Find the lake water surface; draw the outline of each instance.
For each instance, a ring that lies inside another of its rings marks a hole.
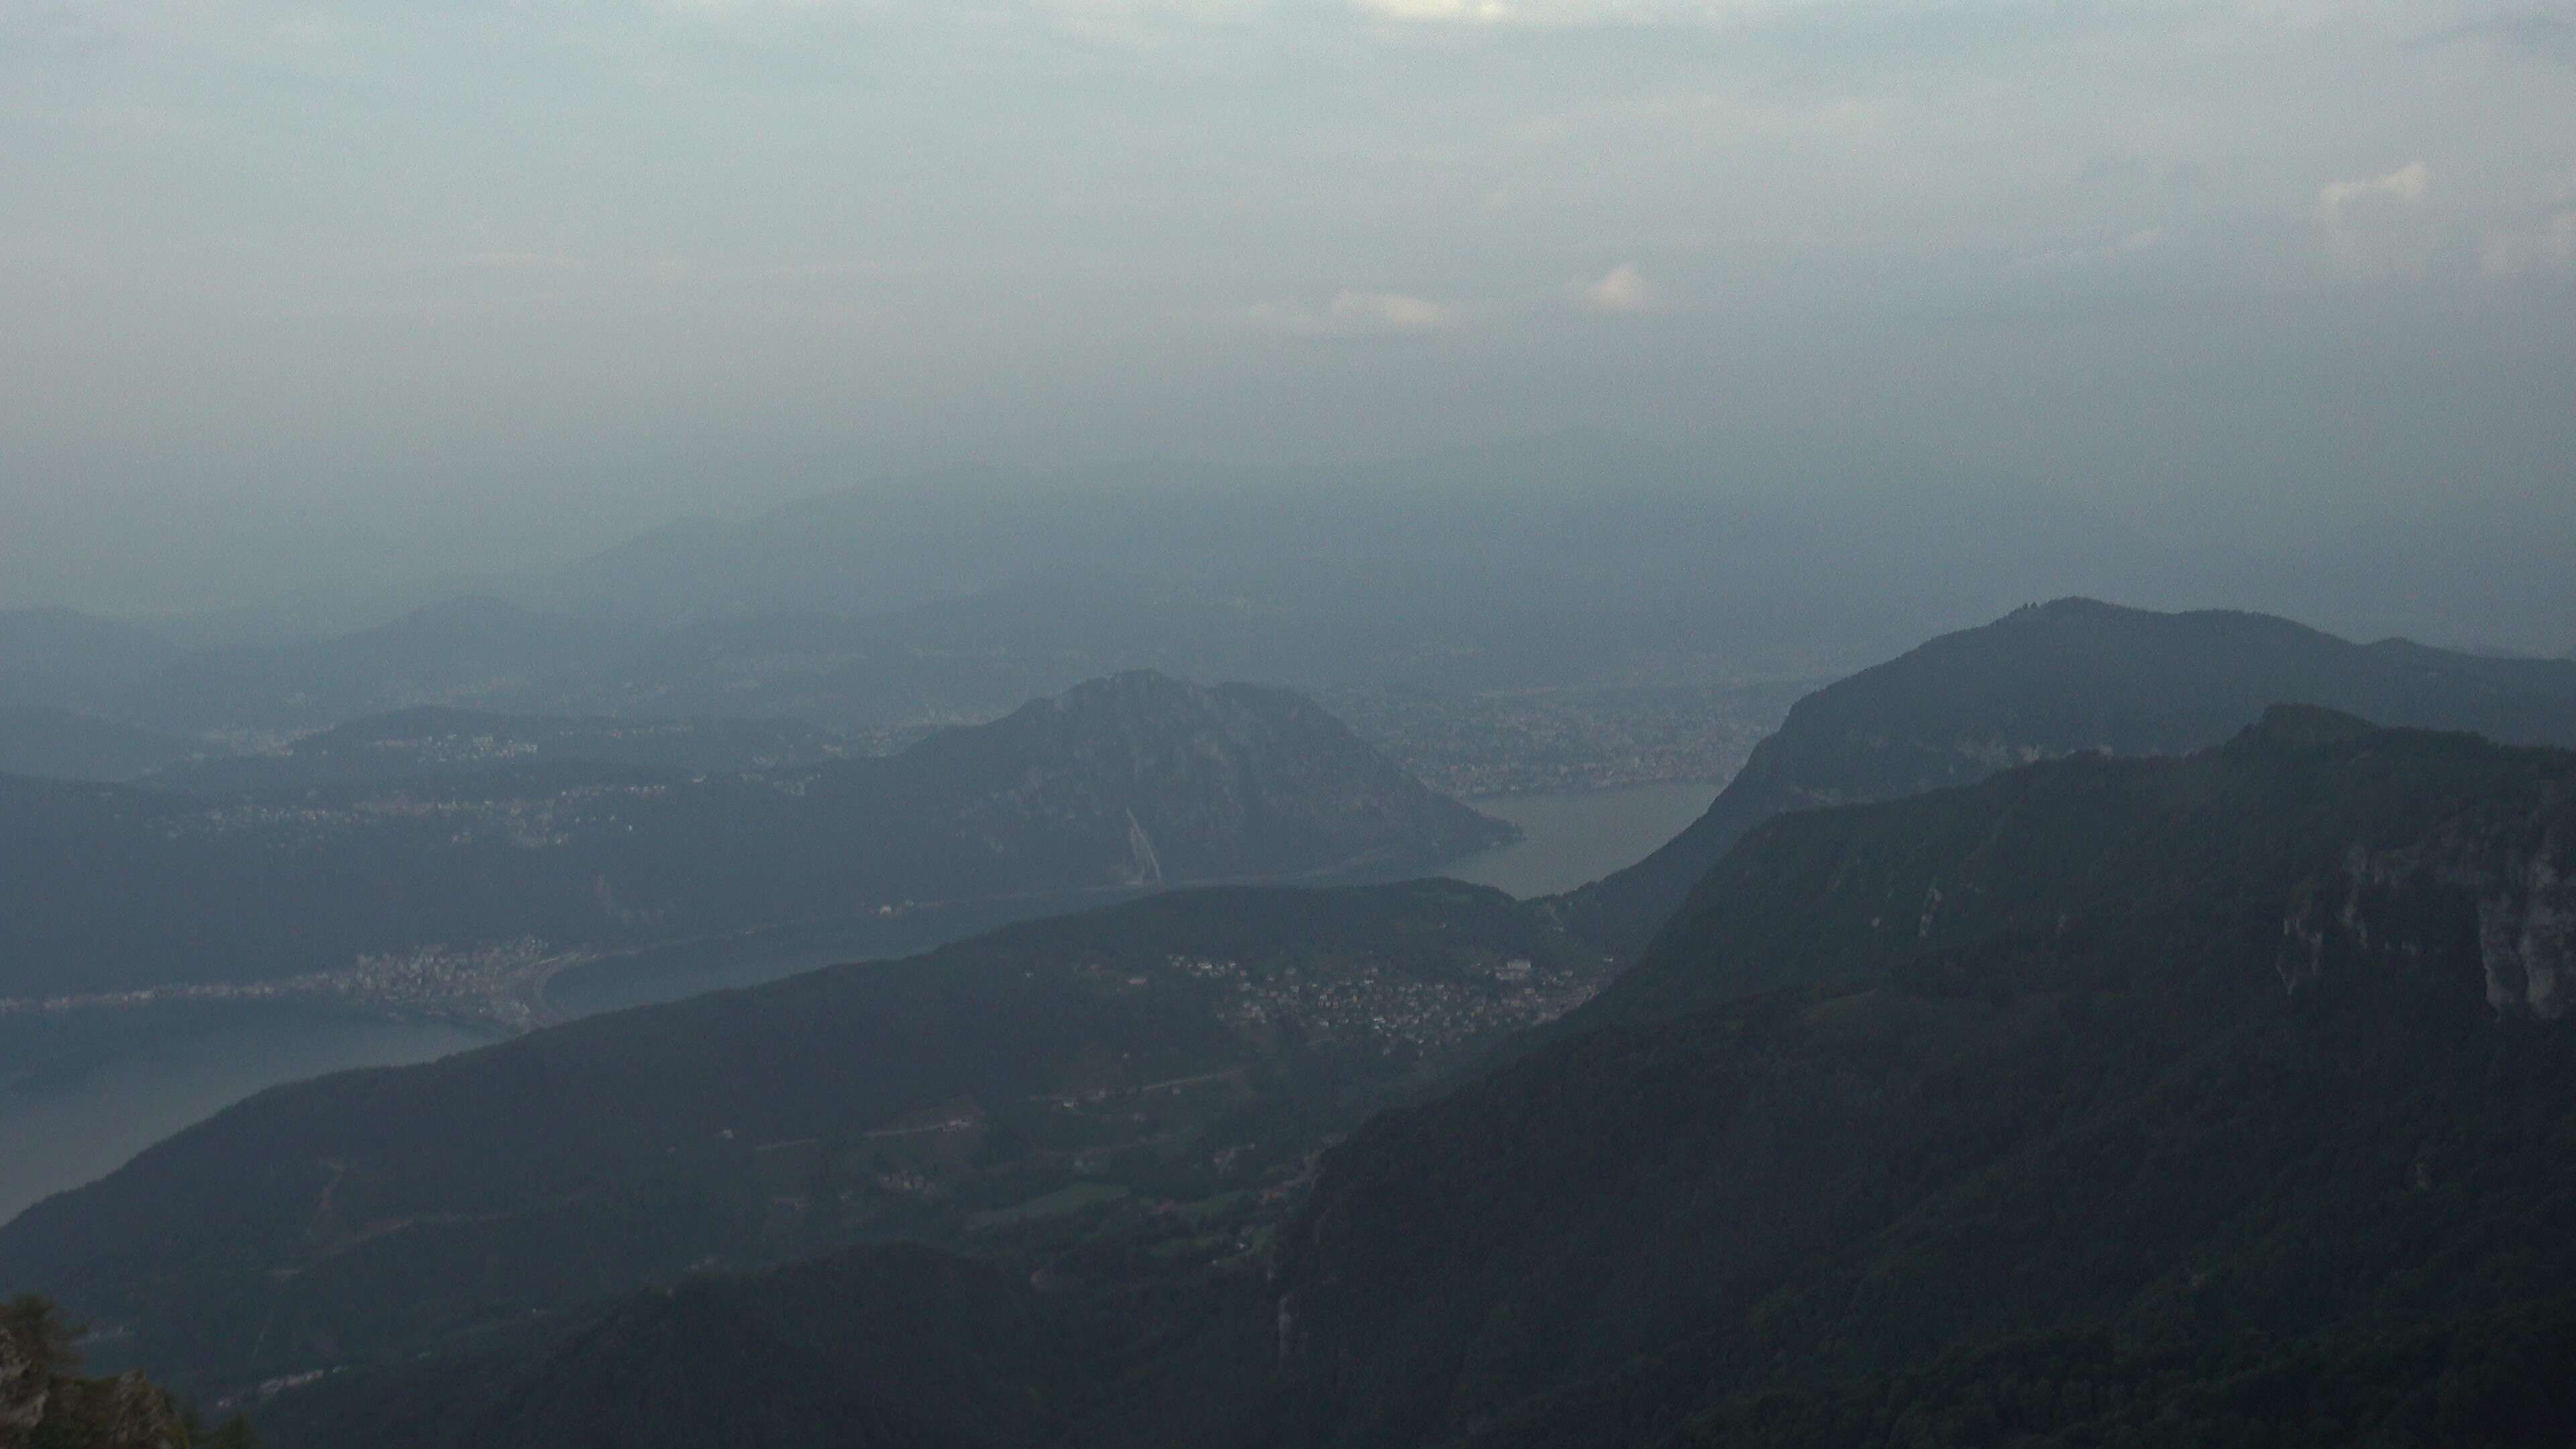
[[[269,1004],[220,1008],[150,1008],[84,1014],[90,1021],[65,1024],[86,1038],[69,1044],[43,1023],[13,1022],[0,1039],[0,1070],[47,1058],[47,1070],[0,1075],[0,1222],[42,1198],[102,1176],[150,1145],[270,1086],[345,1069],[423,1062],[496,1039],[447,1025],[397,1022]]]
[[[1720,788],[1711,782],[1657,784],[1589,792],[1485,799],[1470,802],[1479,810],[1520,826],[1526,834],[1520,841],[1450,864],[1442,873],[1472,883],[1494,886],[1521,898],[1551,894],[1583,885],[1644,858],[1704,813]]]
[[[0,1222],[41,1198],[100,1177],[144,1148],[264,1088],[341,1069],[419,1063],[494,1039],[450,1025],[401,1023],[271,1003],[83,1013],[58,1021],[0,1020]],[[1641,859],[1703,813],[1717,787],[1692,783],[1478,801],[1476,807],[1521,826],[1525,839],[1451,864],[1441,873],[1526,897],[1572,888]],[[839,960],[904,953],[999,922],[995,919],[923,924],[916,940],[896,933],[789,932],[769,941],[669,949],[605,970],[560,980],[550,996],[566,1015],[583,1015],[772,979]]]

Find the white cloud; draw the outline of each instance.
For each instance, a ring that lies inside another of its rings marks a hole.
[[[2383,196],[2409,205],[2422,202],[2430,186],[2431,170],[2425,162],[2417,160],[2381,176],[2363,179],[2332,182],[2321,188],[2318,197],[2319,210],[2330,219],[2339,217],[2348,207]]]
[[[2329,183],[2317,193],[2317,213],[2326,249],[2344,274],[2360,277],[2422,277],[2429,274],[2441,244],[2441,216],[2424,205],[2433,177],[2429,166],[2420,159],[2379,176]]]
[[[1582,303],[1593,310],[1606,313],[1639,313],[1652,309],[1656,300],[1655,292],[1634,263],[1621,263],[1601,277],[1579,285],[1577,292]]]
[[[1271,331],[1306,337],[1361,337],[1423,334],[1448,330],[1459,320],[1454,307],[1399,293],[1346,290],[1337,294],[1320,310],[1290,304],[1268,303],[1254,307],[1249,314],[1252,325]]]

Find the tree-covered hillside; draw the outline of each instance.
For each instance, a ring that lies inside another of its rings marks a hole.
[[[1945,636],[1801,699],[1699,821],[1652,857],[1568,897],[1569,918],[1578,929],[1625,953],[1640,950],[1698,882],[1748,830],[1782,813],[1819,806],[1889,799],[1975,781],[2017,764],[2093,749],[2132,755],[2181,754],[2224,741],[2275,702],[2303,703],[2345,711],[2384,725],[2473,730],[2505,743],[2576,746],[2576,663],[2471,655],[2394,640],[2361,646],[2273,616],[2223,611],[2165,614],[2071,598],[2017,611],[1989,625]]]
[[[1748,838],[1633,973],[1582,1015],[1596,1025],[1432,1106],[1386,1115],[1329,1157],[1312,1203],[1281,1235],[1281,1343],[1312,1416],[1293,1442],[1426,1443],[1471,1431],[1514,1444],[1656,1442],[1702,1414],[1728,1425],[1764,1423],[1743,1396],[1842,1384],[1807,1423],[1830,1426],[1961,1347],[2053,1334],[2097,1334],[2165,1365],[2157,1393],[2216,1391],[2246,1363],[2229,1345],[2269,1340],[2281,1374],[2364,1360],[2409,1332],[2496,1346],[2491,1316],[2541,1312],[2576,1276],[2558,1209],[2576,1194],[2576,1041],[2554,984],[2568,968],[2576,755],[2503,749],[2466,736],[2374,731],[2335,716],[2282,709],[2226,748],[2183,761],[2075,759],[2028,767],[1967,790],[1782,820]],[[1743,1442],[1832,1442],[1825,1428],[1767,1439],[1747,1428]],[[2207,1361],[2174,1380],[2172,1347]]]
[[[444,982],[463,992],[577,950],[832,917],[897,915],[924,905],[1236,879],[1319,877],[1423,870],[1511,836],[1512,830],[1422,786],[1310,702],[1282,692],[1134,674],[1097,681],[984,726],[941,733],[892,758],[809,759],[757,771],[714,774],[511,751],[515,734],[494,734],[485,766],[207,797],[104,785],[0,778],[0,930],[13,944],[0,966],[0,998],[93,994],[188,983],[242,983],[337,973],[314,986],[421,1010]],[[316,744],[315,769],[336,753],[371,753],[359,736]]]
[[[973,1246],[1075,1279],[1119,1272],[1150,1249],[1157,1262],[1205,1262],[1244,1254],[1314,1146],[1384,1102],[1423,1090],[1440,1070],[1587,996],[1608,962],[1577,950],[1536,910],[1493,891],[1437,881],[1364,889],[1183,891],[1107,911],[1027,924],[908,961],[848,966],[672,1005],[607,1015],[414,1068],[340,1074],[269,1091],[155,1147],[109,1178],[34,1207],[0,1231],[0,1282],[40,1286],[116,1332],[120,1351],[193,1390],[391,1357],[547,1323],[709,1263],[772,1263],[858,1240],[906,1237]]]
[[[347,1376],[271,1403],[267,1438],[281,1444],[366,1444],[372,1449],[719,1449],[723,1446],[904,1446],[908,1449],[1012,1449],[1054,1441],[1084,1407],[1097,1354],[1079,1309],[981,1264],[916,1246],[856,1248],[795,1266],[750,1274],[704,1274],[632,1297],[576,1333],[466,1360]]]
[[[1265,1286],[1238,1265],[1044,1281],[1039,1315],[1077,1324],[1067,1411],[1029,1442],[1077,1447],[1217,1442],[1284,1449],[1403,1444],[1755,1446],[2561,1444],[2572,1403],[2554,1364],[2576,1331],[2563,1207],[2576,1191],[2576,1043],[2554,984],[2570,966],[2576,758],[2285,708],[2222,749],[2184,760],[2071,759],[2030,766],[1969,789],[1786,819],[1752,835],[1640,969],[1700,978],[1698,990],[1628,999],[1609,1018],[1425,1105],[1385,1113],[1327,1156],[1313,1191],[1280,1227]],[[277,1421],[296,1444],[341,1442],[381,1402],[429,1406],[405,1446],[465,1445],[508,1426],[490,1405],[587,1403],[620,1424],[599,1388],[667,1360],[673,1314],[651,1299],[492,1361],[447,1360],[285,1403]],[[915,1350],[852,1330],[863,1351],[793,1385],[746,1377],[738,1412],[891,1382]],[[772,1318],[734,1308],[721,1344],[764,1342]],[[768,1290],[732,1279],[694,1292],[722,1302]],[[942,1342],[942,1311],[916,1307],[924,1348]],[[860,1445],[867,1435],[821,1432],[795,1442]],[[948,1350],[950,1380],[979,1360]]]
[[[326,1370],[273,1409],[284,1443],[506,1444],[629,1423],[620,1404],[668,1405],[669,1424],[755,1443],[875,1444],[817,1423],[897,1424],[908,1381],[982,1385],[945,1410],[1034,1405],[1022,1420],[926,1420],[925,1444],[999,1432],[1038,1445],[2062,1445],[2562,1442],[2567,1395],[2541,1368],[2569,1338],[2576,1265],[2576,1029],[2561,982],[2576,978],[2576,756],[2281,707],[2223,747],[2185,758],[2067,757],[1908,800],[1793,815],[1751,833],[1632,973],[1498,1069],[1374,1118],[1309,1168],[1305,1151],[1373,1105],[1419,1098],[1440,1067],[1489,1054],[1532,981],[1582,994],[1586,957],[1534,907],[1440,883],[1354,892],[1201,892],[1014,930],[904,966],[853,969],[586,1024],[407,1072],[358,1074],[271,1093],[0,1229],[0,1278],[55,1287],[143,1361],[193,1387]],[[1002,1270],[925,1293],[850,1299],[846,1264],[655,1291],[711,1258],[750,1267],[880,1236],[935,1240]],[[674,1385],[670,1364],[747,1352],[740,1370]],[[1037,1327],[953,1331],[1022,1304]],[[399,1438],[367,1428],[407,1405]]]

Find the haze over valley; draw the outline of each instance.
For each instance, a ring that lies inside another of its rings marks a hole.
[[[2576,20],[2552,0],[2059,4],[2014,0],[474,0],[458,3],[0,4],[0,1449],[2123,1449],[2355,1445],[2562,1449],[2576,1434]]]

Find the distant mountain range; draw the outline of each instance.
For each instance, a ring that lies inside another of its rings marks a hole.
[[[100,711],[132,697],[156,676],[185,658],[188,652],[144,628],[61,609],[0,611],[0,773],[62,778],[123,779],[187,756],[196,747],[180,731],[164,730],[127,714],[102,719]]]
[[[2002,579],[2102,577],[2101,555],[2135,548],[2135,530],[2117,530],[2080,503],[1990,481],[1944,478],[1939,507],[1880,508],[1860,517],[1828,500],[1839,465],[1735,453],[1724,462],[1592,433],[1351,467],[1233,468],[1148,460],[1111,468],[1042,473],[974,467],[878,481],[733,519],[690,519],[661,526],[501,595],[535,609],[678,622],[776,615],[900,616],[927,633],[983,626],[1015,652],[1043,658],[1036,641],[1204,674],[1292,680],[1317,689],[1361,681],[1496,687],[1612,680],[1654,660],[1722,656],[1738,671],[1892,644],[1927,605],[1964,619],[1992,610]],[[1825,587],[1797,560],[1828,535],[1848,569]]]
[[[594,722],[531,723],[460,735],[455,715],[411,716],[320,736],[278,760],[193,765],[177,781],[203,788],[272,781],[249,793],[208,796],[109,785],[0,780],[0,928],[16,945],[0,969],[0,998],[108,992],[184,983],[246,983],[340,972],[335,989],[431,1008],[443,982],[474,990],[480,973],[541,972],[545,952],[729,931],[767,923],[902,912],[928,904],[1128,889],[1180,882],[1414,872],[1512,837],[1514,830],[1424,788],[1311,703],[1284,692],[1135,673],[1092,683],[984,726],[943,732],[894,757],[823,758],[814,732],[762,727],[787,757],[774,767],[720,774],[551,754],[547,741],[665,761],[709,745],[739,746],[743,727],[633,737]],[[425,767],[389,777],[388,762]]]
[[[425,706],[365,718],[297,738],[277,752],[196,758],[154,769],[139,783],[196,794],[229,794],[385,783],[409,778],[466,776],[506,766],[571,763],[734,773],[809,767],[853,754],[843,739],[817,727],[790,720],[569,718],[513,715]]]
[[[2555,1358],[2576,1345],[2576,1248],[2557,1209],[2575,1198],[2576,752],[2491,742],[2567,739],[2576,667],[2343,641],[2260,615],[2152,615],[2078,600],[2026,610],[1810,695],[1694,831],[1638,871],[1567,899],[1527,903],[1437,880],[1369,889],[1193,891],[1015,928],[908,962],[851,967],[552,1030],[420,1068],[331,1077],[267,1093],[0,1227],[0,1282],[46,1287],[105,1330],[100,1348],[206,1392],[317,1372],[262,1413],[280,1445],[697,1444],[717,1425],[823,1443],[1332,1446],[2309,1442],[2555,1443],[2576,1405]],[[953,839],[992,841],[994,820],[1057,822],[1082,868],[1129,876],[1181,840],[1219,860],[1276,793],[1321,819],[1368,768],[1275,777],[1291,708],[1171,702],[1172,682],[1138,675],[914,748],[924,778],[977,781]],[[2449,730],[2385,729],[2327,705],[2360,703]],[[1193,804],[1149,821],[1124,803],[1145,788]],[[747,873],[795,879],[796,859],[761,855]],[[891,1237],[933,1244],[941,1253],[847,1249]]]
[[[1639,950],[1744,833],[1781,813],[1818,806],[1880,800],[1976,781],[2015,764],[2092,750],[2123,754],[2178,754],[2221,742],[2274,702],[2306,703],[2347,711],[2385,724],[2473,730],[2507,743],[2576,745],[2576,663],[2466,654],[2395,640],[2360,646],[2279,618],[2237,612],[2155,613],[2080,598],[2023,609],[1984,627],[1945,636],[1800,699],[1698,822],[1650,858],[1569,897],[1568,918],[1582,932],[1625,951]]]
[[[979,596],[1036,595],[1066,577],[1124,578],[1254,609],[1205,627],[1270,649],[1322,642],[1333,617],[1374,626],[1369,645],[1338,641],[1348,668],[1405,655],[1495,687],[1601,682],[1661,659],[1696,658],[1768,677],[1812,677],[2001,612],[2017,601],[2088,590],[2173,608],[2212,599],[2323,622],[2352,637],[2397,635],[2552,653],[2568,646],[2557,621],[2576,616],[2575,533],[2554,494],[2515,500],[2508,490],[2363,501],[2327,516],[2249,508],[2223,524],[2204,507],[2164,516],[2148,497],[2101,507],[2098,490],[1944,471],[1850,434],[1789,445],[1747,437],[1679,448],[1589,430],[1385,460],[1260,467],[1148,458],[1030,470],[972,467],[893,475],[843,474],[847,486],[745,516],[672,520],[565,564],[518,576],[478,572],[474,559],[416,560],[333,586],[280,573],[271,603],[167,622],[174,638],[258,643],[367,626],[434,599],[484,593],[541,613],[707,621],[770,615],[881,616]],[[1341,680],[1232,659],[1182,659],[1138,651],[1136,634],[1067,677],[1018,690],[1013,699],[1131,664],[1332,689]]]
[[[1302,474],[1143,467],[1101,477],[1019,477],[986,470],[913,478],[817,497],[742,519],[668,523],[545,576],[498,580],[329,638],[263,629],[100,675],[37,681],[13,697],[190,737],[308,730],[420,704],[567,716],[792,717],[850,734],[994,715],[1023,699],[1126,667],[1288,684],[1311,692],[1400,688],[1453,692],[1819,677],[1912,639],[1921,619],[1970,620],[1993,610],[2000,578],[2074,581],[2084,538],[2128,538],[2074,504],[1964,482],[1919,517],[1855,519],[1820,501],[1812,475],[1712,488],[1702,462],[1593,436],[1371,469]],[[1795,563],[1829,537],[1849,571],[1827,586]]]
[[[467,706],[487,702],[523,708],[542,703],[543,692],[606,671],[642,639],[641,631],[624,623],[528,610],[489,599],[469,598],[427,606],[388,624],[340,636],[283,645],[193,651],[106,705],[102,711],[183,724],[196,731],[323,726],[385,711],[435,704]]]
[[[872,749],[907,742],[934,726],[994,718],[1023,700],[1138,665],[1201,678],[1257,678],[1315,691],[1390,690],[1459,694],[1584,684],[1741,679],[1746,662],[1635,636],[1619,644],[1616,624],[1571,633],[1498,579],[1491,597],[1439,605],[1385,596],[1388,584],[1365,571],[1344,577],[1321,564],[1291,580],[1058,573],[874,615],[771,609],[672,619],[561,612],[479,598],[432,604],[386,625],[326,639],[181,650],[168,645],[117,670],[0,669],[0,698],[193,740],[200,754],[259,752],[285,737],[421,706],[565,717],[792,719],[840,733]],[[1812,678],[1815,660],[1792,650],[1785,669]]]

